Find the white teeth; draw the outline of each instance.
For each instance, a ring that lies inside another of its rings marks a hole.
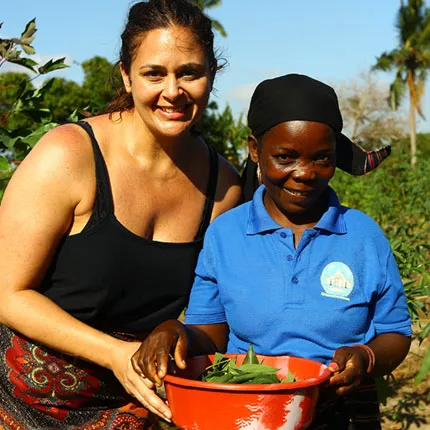
[[[165,107],[161,107],[161,111],[162,110],[167,113],[172,113],[183,112],[185,109],[185,107],[175,108]]]
[[[293,190],[286,189],[288,192],[294,195],[300,196],[304,196],[308,194],[307,193]]]

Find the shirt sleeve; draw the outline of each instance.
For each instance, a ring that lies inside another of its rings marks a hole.
[[[377,334],[393,332],[399,333],[409,337],[412,334],[410,317],[403,285],[396,262],[390,249],[386,267],[386,277],[385,282],[378,291],[378,296],[375,307],[374,323]]]
[[[205,237],[204,246],[199,256],[197,266],[195,272],[195,278],[191,293],[188,307],[185,314],[185,324],[197,324],[201,325],[208,324],[216,324],[226,322],[224,307],[221,300],[216,273],[216,248],[212,246],[210,241],[211,231],[208,230]]]

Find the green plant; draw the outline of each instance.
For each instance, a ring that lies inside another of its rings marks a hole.
[[[385,71],[396,70],[396,76],[390,88],[389,103],[393,110],[398,108],[407,88],[409,92],[409,117],[410,131],[411,165],[415,165],[417,160],[416,153],[417,148],[416,139],[416,121],[415,117],[416,111],[422,118],[421,104],[427,72],[430,68],[430,8],[426,7],[424,0],[408,0],[406,5],[402,1],[399,9],[396,24],[399,36],[399,42],[398,47],[389,52],[385,52],[380,55],[372,69]]]
[[[204,382],[230,383],[233,384],[267,384],[287,382],[296,382],[294,377],[289,371],[287,378],[280,380],[275,374],[280,370],[263,364],[263,359],[260,363],[251,344],[241,365],[237,365],[237,356],[233,358],[228,358],[220,353],[216,353],[213,364],[207,367],[199,378]]]
[[[352,177],[342,172],[337,172],[332,184],[343,204],[362,210],[377,221],[389,239],[403,280],[408,305],[412,320],[420,327],[423,320],[428,317],[428,301],[430,289],[430,207],[428,178],[430,174],[430,161],[429,152],[425,151],[428,135],[418,135],[419,161],[413,170],[410,165],[406,139],[394,142],[392,154],[379,169],[363,177]],[[416,379],[417,384],[423,380],[430,370],[430,354],[428,349]],[[379,391],[382,400],[387,397],[387,379],[379,381]],[[430,329],[428,324],[422,331],[420,337],[421,342],[428,336]]]
[[[0,39],[0,67],[8,62],[22,66],[35,74],[31,79],[23,77],[20,82],[13,84],[16,90],[15,99],[11,104],[7,106],[7,111],[0,111],[0,185],[0,197],[17,164],[23,159],[43,134],[58,125],[52,121],[50,110],[42,106],[42,99],[53,83],[53,79],[46,80],[39,88],[34,88],[30,83],[35,79],[56,70],[68,67],[64,62],[64,58],[54,60],[52,59],[41,65],[29,57],[24,57],[18,48],[21,47],[25,54],[30,56],[35,54],[35,50],[32,44],[35,38],[36,29],[36,20],[34,19],[28,22],[24,30],[19,38]],[[14,115],[20,115],[31,119],[23,125],[25,126],[10,130],[6,126],[6,122]],[[0,91],[9,90],[10,86],[0,88]]]
[[[416,382],[417,384],[421,383],[430,371],[430,346],[428,346],[425,355],[423,359],[423,362],[419,371],[416,378]],[[420,335],[420,344],[427,338],[430,336],[430,323],[428,323],[424,328]]]

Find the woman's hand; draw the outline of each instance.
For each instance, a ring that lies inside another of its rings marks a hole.
[[[336,389],[336,393],[341,395],[352,391],[358,387],[366,373],[366,370],[368,366],[368,356],[365,351],[355,347],[343,347],[336,350],[333,356],[332,362],[328,366],[329,370],[333,373],[329,381],[330,385]]]
[[[185,358],[186,360],[188,349],[188,336],[184,325],[176,320],[168,320],[155,328],[136,351],[131,360],[134,371],[143,377],[147,377],[150,382],[160,387],[162,378],[166,375],[171,355],[173,356],[177,367],[184,370],[186,366]]]
[[[153,413],[170,422],[172,415],[170,410],[162,399],[157,396],[154,389],[154,383],[135,371],[132,362],[132,358],[137,352],[141,346],[141,342],[130,342],[120,341],[119,346],[113,351],[111,359],[111,369],[115,375],[127,392],[134,397],[146,408]]]

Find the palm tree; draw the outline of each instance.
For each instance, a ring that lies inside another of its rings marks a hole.
[[[389,103],[393,109],[397,109],[407,88],[409,93],[409,115],[411,158],[411,165],[414,166],[416,162],[416,112],[424,119],[421,107],[421,99],[424,92],[424,88],[427,72],[430,68],[430,8],[426,7],[423,0],[409,0],[406,6],[402,0],[396,21],[396,25],[399,35],[399,44],[397,48],[389,52],[385,52],[380,55],[372,69],[385,71],[396,70],[396,76],[390,87]]]
[[[192,2],[204,12],[208,9],[216,7],[221,5],[222,0],[192,0]],[[227,34],[224,28],[219,21],[215,20],[216,19],[211,18],[212,24],[215,30],[216,29],[223,37],[227,37]]]

